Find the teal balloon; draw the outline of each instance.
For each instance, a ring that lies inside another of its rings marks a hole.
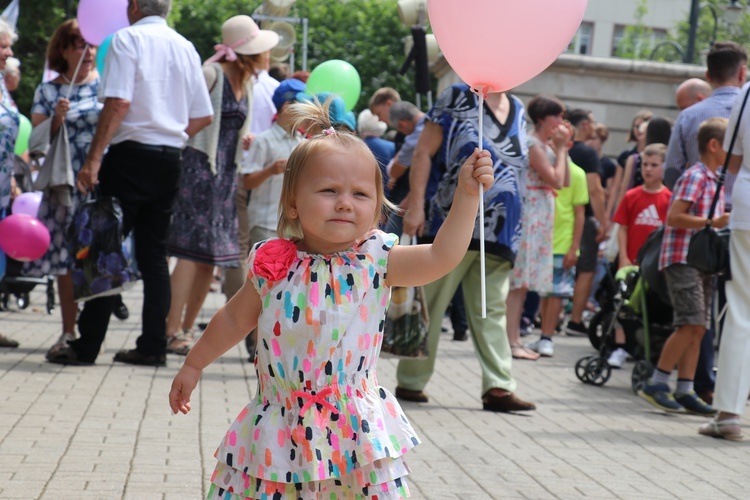
[[[28,118],[23,115],[20,115],[19,131],[16,139],[14,151],[16,155],[21,155],[27,151],[29,144],[29,140],[32,129],[32,125]]]
[[[106,55],[109,49],[113,37],[113,33],[105,38],[99,46],[97,50],[96,61],[96,66],[98,71],[100,75],[103,75]]]
[[[356,69],[349,63],[345,61],[334,59],[322,63],[314,68],[309,77],[306,84],[306,93],[311,94],[316,94],[322,92],[328,92],[339,95],[343,99],[346,111],[351,111],[355,106],[360,96],[361,90],[361,83],[360,76]]]
[[[6,266],[7,262],[6,258],[6,254],[0,249],[0,280],[4,277],[6,270]]]

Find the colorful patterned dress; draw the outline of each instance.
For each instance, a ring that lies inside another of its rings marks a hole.
[[[41,202],[37,218],[45,224],[51,235],[50,247],[43,257],[24,266],[24,274],[34,276],[49,275],[65,275],[72,267],[74,261],[70,257],[67,241],[67,233],[75,212],[85,196],[76,189],[72,189],[71,196],[72,205],[68,207],[52,201],[46,196]],[[70,107],[64,122],[68,132],[72,170],[75,178],[85,162],[96,128],[103,104],[98,101],[97,97],[99,78],[89,82],[74,85],[70,97]],[[31,113],[41,114],[50,117],[54,115],[57,102],[68,93],[69,85],[50,82],[44,82],[37,87]]]
[[[555,211],[555,198],[556,194],[553,188],[546,184],[534,168],[527,164],[526,173],[526,191],[522,211],[522,228],[520,244],[510,282],[510,289],[523,288],[543,294],[551,294],[553,287],[553,238]],[[556,156],[549,146],[540,142],[535,136],[528,134],[528,147],[536,146],[545,151],[547,158],[551,165],[556,165]]]
[[[272,239],[256,244],[250,254],[248,278],[260,294],[263,307],[259,320],[256,366],[259,382],[258,396],[239,413],[216,453],[218,463],[213,475],[209,498],[227,500],[250,498],[355,499],[392,499],[408,497],[405,476],[410,472],[402,456],[420,442],[393,395],[378,385],[375,369],[381,346],[385,314],[390,298],[390,288],[385,285],[388,254],[398,238],[374,229],[349,250],[327,256],[303,253],[290,240]]]
[[[0,125],[0,211],[10,208],[11,190],[11,179],[13,175],[15,154],[15,143],[19,132],[20,116],[17,107],[5,85],[4,81],[1,75],[0,76]]]

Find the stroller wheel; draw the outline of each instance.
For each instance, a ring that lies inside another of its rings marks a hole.
[[[579,359],[575,366],[575,373],[577,377],[581,382],[586,383],[592,383],[588,378],[588,374],[587,367],[589,363],[594,359],[598,359],[598,356],[586,356],[586,357]]]
[[[603,359],[599,357],[593,357],[586,366],[586,373],[589,383],[598,386],[604,385],[610,378],[612,370],[611,366]]]
[[[22,293],[17,296],[17,306],[21,309],[26,309],[28,306],[30,302],[30,298],[28,293]]]
[[[653,371],[653,366],[650,361],[641,359],[637,361],[634,366],[631,378],[631,384],[633,392],[637,394],[643,387],[650,377]]]
[[[615,315],[613,311],[604,311],[600,310],[594,314],[590,321],[588,329],[588,334],[591,345],[597,350],[600,350],[603,341],[606,341],[607,337],[614,327]]]

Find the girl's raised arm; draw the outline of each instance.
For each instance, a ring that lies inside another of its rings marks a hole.
[[[386,282],[390,286],[419,286],[434,281],[451,271],[465,255],[473,234],[474,224],[477,214],[480,183],[484,186],[485,191],[493,185],[494,181],[492,158],[489,152],[476,150],[464,163],[459,173],[458,182],[449,214],[437,234],[432,244],[422,245],[395,246],[390,252]]]

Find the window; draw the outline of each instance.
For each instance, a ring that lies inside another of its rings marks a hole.
[[[665,40],[667,33],[665,29],[657,28],[648,28],[640,26],[632,26],[629,34],[627,31],[628,26],[622,25],[616,25],[614,30],[611,51],[611,56],[616,56],[620,45],[625,38],[632,40],[635,46],[629,50],[639,55],[649,54],[657,44]],[[636,35],[638,29],[642,30],[642,36]]]
[[[567,48],[566,52],[575,54],[590,55],[592,50],[593,28],[593,22],[582,22],[575,36]]]

